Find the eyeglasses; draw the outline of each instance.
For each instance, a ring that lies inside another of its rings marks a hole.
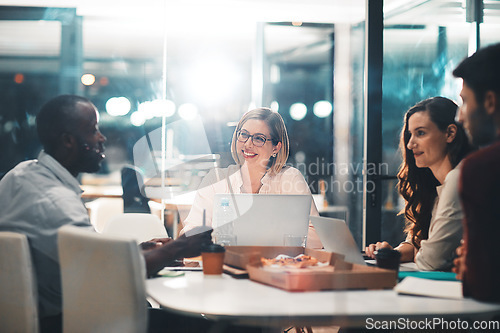
[[[254,145],[258,147],[262,147],[267,141],[272,141],[272,139],[269,139],[265,137],[265,136],[261,134],[257,134],[251,135],[249,133],[245,131],[238,131],[237,134],[237,139],[238,141],[243,143],[247,142],[249,138],[251,138]]]

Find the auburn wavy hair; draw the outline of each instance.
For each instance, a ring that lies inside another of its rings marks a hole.
[[[399,180],[397,187],[400,194],[405,199],[405,207],[400,213],[404,213],[406,220],[406,232],[412,235],[412,244],[419,250],[421,241],[427,239],[435,200],[437,196],[436,186],[441,185],[429,168],[418,168],[412,151],[407,147],[411,136],[408,129],[408,123],[411,116],[418,112],[428,112],[431,120],[442,132],[446,132],[450,124],[457,126],[457,132],[454,140],[447,144],[446,153],[454,169],[458,164],[472,149],[462,125],[456,122],[455,118],[458,106],[452,101],[443,97],[432,97],[416,104],[407,111],[404,117],[404,123],[400,140],[400,149],[402,156],[402,162],[397,176]]]

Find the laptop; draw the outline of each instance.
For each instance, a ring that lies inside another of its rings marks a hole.
[[[357,264],[366,265],[363,256],[354,239],[350,230],[344,220],[332,218],[312,216],[310,218],[313,225],[326,251],[342,254],[345,256],[345,261]]]
[[[222,198],[229,198],[229,205],[235,210],[234,229],[234,233],[236,236],[236,244],[239,246],[284,246],[285,235],[289,235],[306,237],[308,232],[309,218],[312,199],[311,195],[260,194],[216,194],[214,202],[214,218]]]

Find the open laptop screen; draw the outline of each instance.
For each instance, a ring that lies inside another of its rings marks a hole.
[[[364,265],[366,264],[363,258],[361,251],[355,241],[350,230],[344,220],[332,218],[311,216],[311,221],[326,251],[342,254],[345,256],[345,261],[358,264]]]
[[[222,199],[226,200],[229,199],[229,205],[235,211],[234,230],[237,245],[254,246],[283,246],[285,235],[302,236],[307,236],[312,197],[308,195],[263,194],[216,194],[214,202],[214,219]]]

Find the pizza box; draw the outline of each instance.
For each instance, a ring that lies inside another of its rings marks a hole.
[[[251,280],[277,287],[289,291],[308,291],[331,290],[362,289],[378,289],[393,288],[397,282],[397,272],[393,270],[382,269],[377,267],[354,264],[345,262],[343,255],[325,251],[298,247],[272,247],[250,246],[226,246],[225,264],[246,269]],[[302,254],[310,255],[318,259],[322,264],[318,266],[303,268],[271,267],[262,265],[261,258],[274,258],[281,253],[291,256]]]
[[[225,246],[226,250],[224,260],[224,264],[242,269],[246,269],[247,265],[251,262],[253,258],[258,258],[260,261],[260,257],[269,258],[274,258],[278,255],[283,254],[295,257],[300,254],[310,255],[316,258],[321,262],[325,262],[329,263],[332,259],[332,256],[338,257],[342,255],[332,253],[321,250],[298,247],[272,246]]]

